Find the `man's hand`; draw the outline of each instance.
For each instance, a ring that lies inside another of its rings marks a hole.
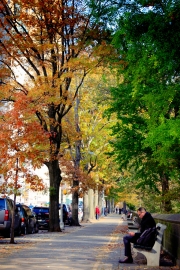
[[[129,235],[134,236],[136,234],[133,232],[128,232]]]

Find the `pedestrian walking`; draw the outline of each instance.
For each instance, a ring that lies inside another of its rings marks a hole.
[[[97,206],[96,205],[95,211],[96,219],[98,220],[99,219],[100,211],[99,207]]]

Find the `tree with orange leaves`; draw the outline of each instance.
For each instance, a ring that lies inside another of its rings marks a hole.
[[[27,119],[22,115],[17,107],[21,103],[21,109],[26,109],[26,105],[27,99],[25,103],[21,98],[22,94],[20,93],[16,98],[20,103],[16,102],[7,108],[0,111],[1,126],[0,133],[1,157],[1,161],[0,174],[4,174],[4,180],[0,188],[0,193],[6,196],[14,194],[14,212],[15,214],[16,200],[16,196],[20,194],[22,185],[23,187],[23,182],[29,183],[31,189],[36,190],[43,190],[44,186],[43,181],[36,175],[32,173],[31,169],[41,166],[44,157],[42,151],[46,151],[42,143],[49,139],[44,136],[44,132],[40,126],[37,122],[38,121],[32,122],[33,117],[32,115],[30,124]],[[10,243],[14,243],[14,218],[12,218],[11,234],[11,238]],[[36,144],[35,142],[33,133],[36,134]]]
[[[22,115],[26,116],[28,120],[30,116],[35,124],[34,117],[29,111],[33,112],[36,117],[38,130],[42,127],[44,132],[43,135],[46,140],[49,135],[49,141],[43,145],[48,146],[48,152],[42,161],[48,167],[50,179],[50,231],[60,231],[59,224],[58,201],[59,203],[59,188],[61,180],[61,172],[58,161],[63,131],[64,117],[71,109],[77,96],[79,89],[88,73],[104,62],[108,55],[112,55],[112,47],[102,40],[109,38],[103,29],[102,24],[98,24],[95,20],[91,20],[91,10],[85,5],[85,1],[49,0],[44,1],[40,0],[12,0],[10,1],[0,0],[0,24],[1,32],[0,36],[1,62],[1,68],[3,71],[3,77],[0,89],[0,97],[7,101],[13,101],[13,106],[17,108],[14,103],[17,103]],[[21,106],[22,100],[15,94],[19,93],[24,95],[28,109],[23,111]],[[40,136],[32,132],[31,136],[34,138],[34,144],[38,145]],[[31,157],[32,153],[28,151],[27,158]]]

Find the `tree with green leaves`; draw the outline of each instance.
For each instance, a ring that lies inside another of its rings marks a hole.
[[[109,114],[116,113],[118,121],[112,130],[114,137],[112,144],[114,148],[113,154],[121,170],[128,169],[132,174],[132,179],[135,179],[136,188],[140,188],[145,191],[149,186],[152,193],[157,194],[157,199],[159,207],[158,211],[168,212],[172,211],[172,202],[179,200],[175,194],[179,189],[180,175],[180,165],[179,161],[180,155],[180,135],[179,131],[180,121],[179,115],[180,93],[180,63],[179,59],[180,49],[179,41],[180,35],[180,5],[179,1],[139,0],[124,5],[124,12],[119,20],[119,28],[114,37],[113,43],[119,53],[119,86],[112,89],[112,101],[110,105]]]

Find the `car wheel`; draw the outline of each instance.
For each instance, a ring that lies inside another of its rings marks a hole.
[[[39,231],[39,227],[37,223],[36,222],[35,229],[35,233],[38,233]]]
[[[25,236],[28,232],[27,227],[25,225],[23,232],[23,233]]]
[[[17,235],[19,236],[23,233],[22,232],[21,224],[20,224],[17,231]]]
[[[4,237],[6,238],[10,238],[11,236],[11,229],[8,230],[4,232]]]
[[[35,228],[34,227],[30,227],[28,230],[29,235],[30,234],[33,234],[35,232]]]
[[[71,226],[72,226],[72,218],[69,218],[68,221],[68,225]]]

